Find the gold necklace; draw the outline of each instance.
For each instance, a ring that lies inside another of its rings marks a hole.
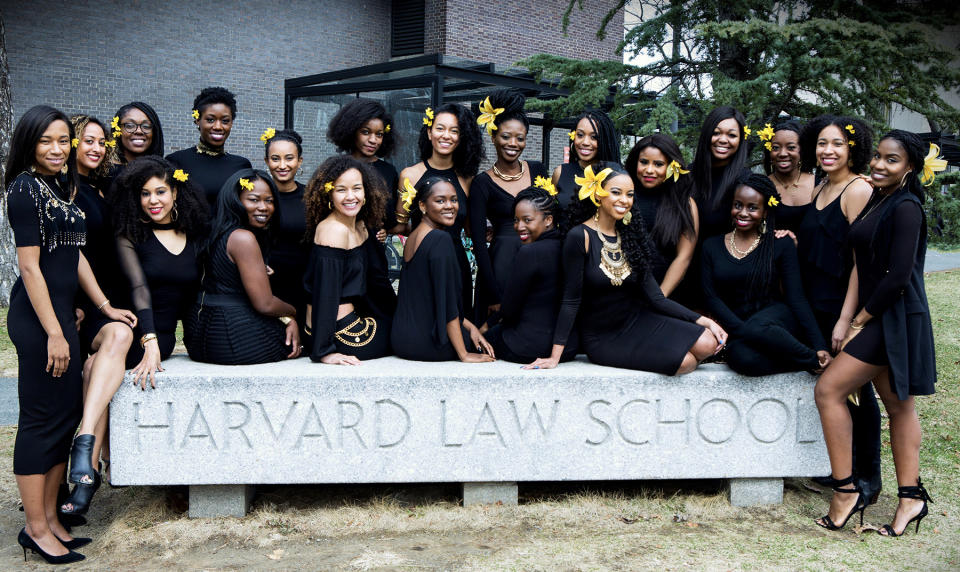
[[[520,161],[521,168],[519,173],[515,175],[511,175],[503,174],[497,167],[495,162],[492,168],[495,175],[502,180],[509,182],[516,181],[523,177],[525,170],[524,166],[523,161]]]
[[[735,230],[730,234],[729,244],[735,257],[741,259],[745,257],[755,250],[761,240],[761,236],[758,234],[757,238],[753,242],[749,248],[745,251],[741,251],[736,245],[735,238],[736,232]]]
[[[785,195],[789,184],[781,182],[779,175],[775,172],[773,174],[777,184],[783,187],[784,191]],[[799,181],[802,175],[802,171],[798,170],[798,174],[796,180],[790,185],[794,188],[799,188]]]
[[[599,266],[602,272],[609,278],[612,285],[616,286],[620,286],[623,282],[631,273],[631,268],[626,258],[623,254],[621,246],[621,241],[619,233],[616,234],[616,240],[613,242],[608,242],[602,233],[598,229],[597,234],[600,238],[602,247],[601,250],[601,261]]]
[[[223,147],[217,148],[210,146],[201,140],[196,146],[197,153],[217,157],[225,154]]]

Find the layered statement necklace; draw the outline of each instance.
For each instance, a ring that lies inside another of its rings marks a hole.
[[[627,260],[622,251],[620,234],[616,233],[616,238],[614,242],[607,241],[602,232],[598,230],[597,233],[601,241],[601,259],[599,267],[603,274],[609,278],[612,286],[620,286],[623,282],[631,273],[631,269]]]
[[[523,177],[525,170],[523,161],[520,161],[520,171],[518,174],[512,175],[505,174],[499,170],[495,162],[492,168],[495,175],[501,180],[509,182],[516,181]]]
[[[735,238],[736,234],[736,230],[730,233],[729,243],[730,249],[735,257],[739,259],[744,258],[756,249],[759,244],[762,236],[759,234],[749,247],[745,250],[741,250],[737,247]]]

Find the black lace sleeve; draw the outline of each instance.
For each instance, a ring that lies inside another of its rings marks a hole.
[[[117,252],[120,265],[131,287],[131,299],[138,318],[138,327],[142,335],[156,333],[154,322],[150,289],[138,255],[132,242],[128,238],[120,237],[117,241]]]

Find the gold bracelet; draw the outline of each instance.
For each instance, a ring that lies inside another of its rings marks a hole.
[[[281,316],[278,318],[284,325],[288,325],[293,319],[289,316]]]
[[[152,340],[157,340],[157,335],[154,333],[149,333],[144,335],[143,335],[140,340],[140,344],[142,348],[145,347],[146,343]]]
[[[398,223],[402,224],[406,224],[409,220],[410,216],[409,213],[405,214],[399,214],[399,212],[396,216]]]
[[[859,331],[864,329],[865,328],[865,324],[859,325],[857,325],[855,321],[851,319],[850,326],[851,329]]]
[[[109,299],[105,299],[101,304],[97,306],[97,310],[99,311],[103,309],[103,308],[110,303]]]

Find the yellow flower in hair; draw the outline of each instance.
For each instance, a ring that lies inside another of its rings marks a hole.
[[[197,109],[193,109],[191,113],[194,120],[199,119],[200,115],[199,111]]]
[[[772,144],[770,141],[766,141],[764,144],[764,148],[765,147],[767,151],[771,151],[772,153]]]
[[[105,145],[112,148],[116,147],[116,141],[115,139],[111,139],[106,141],[105,140]]]
[[[324,184],[324,191],[328,193],[332,191],[335,187],[334,183],[331,181],[329,181]]]
[[[402,207],[406,212],[410,212],[417,193],[415,187],[411,184],[409,179],[405,178],[403,182],[403,189],[400,193],[400,198]]]
[[[73,148],[77,148],[79,144],[79,139],[77,138],[73,138],[71,141],[71,145]]]
[[[568,134],[571,141],[574,141],[576,136],[576,131],[574,130],[575,131],[570,131]]]
[[[677,182],[680,176],[689,173],[689,171],[682,169],[681,165],[675,160],[672,160],[668,166],[666,170],[665,179],[673,178],[674,182]]]
[[[241,188],[247,191],[252,191],[254,188],[254,184],[246,178],[240,178],[239,181]]]
[[[768,142],[772,139],[775,133],[774,129],[772,128],[771,124],[766,123],[764,129],[757,131],[757,135],[759,136],[761,140]]]
[[[186,182],[190,176],[186,172],[181,169],[176,169],[173,174],[173,178],[181,182]],[[252,189],[252,184],[251,187]]]
[[[505,108],[494,108],[490,102],[489,95],[479,106],[481,113],[477,120],[478,125],[487,127],[486,128],[488,135],[492,136],[493,132],[498,127],[494,124],[496,116],[503,112]]]
[[[542,189],[552,196],[556,196],[558,192],[555,186],[550,179],[542,176],[537,176],[534,181],[534,186]]]
[[[275,128],[267,128],[260,137],[260,140],[265,143],[275,136],[276,132]]]
[[[940,148],[937,144],[930,143],[929,151],[924,160],[920,180],[924,186],[929,186],[933,184],[935,177],[935,173],[943,171],[947,168],[947,161],[939,157],[940,152]]]
[[[389,124],[388,123],[385,127],[384,132],[386,133],[390,133],[391,129],[391,125]]]
[[[855,134],[856,132],[852,124],[848,124],[843,128],[851,134]]]
[[[856,145],[856,142],[853,140],[849,140],[848,143],[849,146],[852,147]]]
[[[432,108],[428,107],[425,111],[425,116],[423,119],[423,124],[429,127],[432,127],[434,117],[434,113]]]
[[[111,128],[115,130],[119,129],[119,123],[120,119],[119,116],[114,116],[112,120],[111,121]]]
[[[750,136],[752,131],[751,130],[748,125],[744,125],[743,128],[744,133],[745,137],[749,137]]]
[[[575,183],[581,186],[578,195],[580,201],[588,198],[597,206],[599,206],[599,198],[610,194],[602,188],[602,183],[613,170],[607,167],[595,175],[591,164],[584,170],[584,177],[575,177]]]
[[[779,202],[775,196],[770,196],[767,202],[767,205],[771,207],[775,207],[780,204],[779,203]]]

